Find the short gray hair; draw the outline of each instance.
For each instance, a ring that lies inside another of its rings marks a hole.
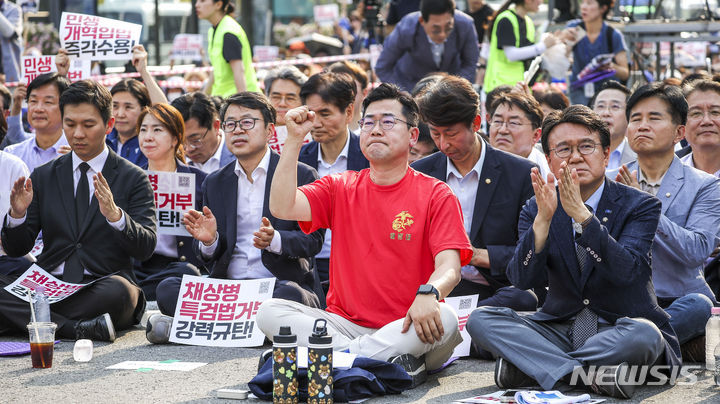
[[[298,87],[302,87],[309,78],[304,74],[295,66],[290,65],[288,66],[282,66],[268,72],[264,81],[265,88],[265,92],[268,96],[273,83],[279,79],[288,80],[294,82]]]

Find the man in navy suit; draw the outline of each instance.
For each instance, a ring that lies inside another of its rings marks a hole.
[[[117,155],[105,145],[105,137],[112,129],[114,120],[111,116],[112,97],[105,87],[93,81],[85,80],[74,83],[59,96],[65,136],[72,148],[71,152],[35,169],[28,180],[23,176],[16,181],[10,195],[10,210],[3,216],[2,245],[8,255],[15,257],[27,254],[32,248],[39,232],[43,232],[44,248],[38,259],[37,265],[66,282],[91,284],[66,299],[51,305],[51,319],[58,325],[57,334],[59,338],[114,341],[116,330],[126,329],[139,322],[145,307],[145,299],[141,289],[133,282],[132,259],[145,260],[152,254],[157,242],[153,192],[146,174],[138,167]],[[0,330],[23,331],[31,316],[28,304],[2,289],[15,279],[0,276]]]
[[[705,360],[705,327],[716,299],[704,277],[703,266],[720,241],[720,179],[685,164],[674,154],[674,147],[685,135],[686,126],[697,126],[700,121],[711,122],[716,107],[695,103],[691,110],[679,87],[655,83],[640,87],[630,98],[627,105],[628,127],[628,144],[637,154],[637,160],[620,167],[616,180],[656,196],[662,203],[662,213],[653,244],[653,281],[660,305],[671,315],[670,322],[683,349],[683,357],[694,362]]]
[[[302,233],[296,221],[278,220],[269,211],[268,199],[273,176],[280,156],[269,149],[267,142],[273,134],[276,117],[275,109],[264,95],[252,92],[242,92],[228,98],[221,112],[227,145],[238,160],[207,177],[202,186],[203,212],[192,210],[184,215],[184,221],[189,232],[198,242],[193,244],[198,256],[209,269],[211,278],[238,279],[277,278],[273,297],[295,301],[311,307],[322,307],[318,294],[321,289],[314,269],[313,258],[322,248],[324,231],[320,230],[309,234]],[[181,278],[169,278],[159,284],[157,290],[158,307],[165,316],[151,316],[146,334],[151,343],[167,343],[171,323],[181,285]],[[317,179],[316,171],[304,164],[299,163],[297,181],[307,185]]]
[[[419,11],[405,15],[385,41],[383,50],[378,59],[375,69],[381,81],[395,84],[409,92],[421,78],[430,73],[442,71],[474,81],[479,54],[478,39],[473,18],[455,8],[455,0],[422,0]]]
[[[218,112],[211,98],[207,95],[198,91],[181,96],[172,101],[171,105],[177,109],[183,117],[185,125],[185,139],[184,146],[189,163],[188,165],[195,167],[209,174],[235,161],[235,157],[225,145],[225,134],[222,130]]]
[[[479,112],[479,99],[470,82],[456,76],[446,76],[428,88],[418,99],[421,114],[428,124],[431,136],[440,151],[412,164],[413,168],[447,183],[458,197],[463,211],[465,228],[473,245],[473,257],[469,265],[462,267],[462,279],[450,295],[455,296],[479,294],[478,306],[490,306],[507,307],[520,311],[535,310],[538,302],[534,293],[512,287],[505,274],[506,267],[511,258],[518,239],[517,224],[519,214],[526,201],[534,194],[528,173],[534,165],[527,160],[491,147],[477,133],[481,123]]]
[[[474,342],[496,355],[495,382],[501,389],[540,384],[544,390],[563,388],[578,382],[577,371],[584,371],[583,366],[593,365],[579,380],[594,392],[620,398],[631,398],[635,386],[627,381],[629,366],[655,365],[664,360],[665,365],[677,366],[681,364],[679,345],[666,313],[658,306],[652,282],[650,250],[660,216],[661,204],[654,196],[604,178],[609,155],[610,135],[607,127],[593,111],[586,107],[574,105],[561,112],[554,111],[544,119],[541,141],[552,172],[545,181],[533,167],[531,175],[535,195],[522,210],[519,223],[520,239],[507,270],[508,277],[516,287],[524,288],[549,286],[547,300],[539,311],[531,315],[521,315],[508,308],[480,307],[472,313],[467,325]]]
[[[302,147],[298,160],[316,169],[320,177],[343,172],[347,170],[359,171],[369,167],[369,162],[362,153],[360,147],[359,136],[354,134],[348,129],[354,114],[354,104],[357,88],[352,77],[346,73],[331,73],[325,72],[311,76],[301,89],[300,94],[302,102],[319,117],[314,121],[311,131],[313,141]],[[325,242],[322,249],[316,258],[319,276],[327,291],[327,285],[329,281],[329,263],[331,244],[331,233],[329,229],[325,235]]]

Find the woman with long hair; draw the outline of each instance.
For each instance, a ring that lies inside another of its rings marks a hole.
[[[167,172],[190,173],[195,175],[195,209],[202,209],[201,185],[206,176],[204,172],[185,164],[185,155],[183,147],[185,127],[182,116],[178,110],[167,104],[161,103],[143,109],[138,116],[137,130],[140,148],[148,160],[146,170],[153,172]],[[156,300],[156,289],[161,280],[171,277],[181,277],[186,274],[199,276],[202,265],[192,250],[192,237],[158,234],[156,248],[150,259],[136,264],[135,274],[148,300]]]
[[[228,0],[197,0],[195,6],[198,18],[207,20],[213,25],[208,34],[208,55],[213,68],[207,87],[209,95],[227,97],[238,92],[247,91],[259,92],[256,75],[252,62],[252,54],[250,45],[246,34],[240,25],[232,16],[234,9],[233,3]]]
[[[609,12],[612,10],[615,0],[582,0],[580,7],[581,19],[570,21],[567,26],[579,41],[572,47],[573,57],[572,71],[570,82],[572,83],[578,80],[577,76],[597,55],[611,54],[612,58],[603,68],[615,70],[614,76],[607,77],[599,81],[593,82],[571,89],[570,94],[570,99],[573,104],[587,105],[596,90],[600,89],[603,83],[609,80],[616,80],[624,83],[629,77],[629,68],[627,54],[627,48],[622,33],[608,25],[605,21]]]
[[[543,0],[507,0],[494,15],[491,21],[492,27],[490,34],[490,48],[484,82],[483,91],[487,94],[499,85],[514,85],[523,80],[523,76],[533,58],[542,54],[545,50],[558,42],[557,38],[552,34],[545,35],[541,42],[535,43],[535,29],[533,21],[528,14],[537,12]]]

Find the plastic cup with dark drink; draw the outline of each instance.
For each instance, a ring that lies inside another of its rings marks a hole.
[[[56,324],[51,322],[30,322],[27,327],[29,332],[32,364],[32,368],[48,368],[52,367],[52,362],[55,336]]]

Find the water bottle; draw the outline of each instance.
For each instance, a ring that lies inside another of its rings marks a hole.
[[[715,367],[714,372],[714,376],[715,384],[719,386],[720,386],[720,344],[718,344],[715,349],[714,351]]]
[[[332,357],[333,355],[332,338],[327,332],[327,321],[323,319],[317,319],[315,322],[313,332],[309,338],[308,353],[308,404],[333,404],[333,399]]]
[[[715,360],[714,351],[716,347],[720,342],[720,307],[713,307],[711,310],[711,316],[706,325],[706,369],[708,370],[715,371]]]
[[[292,334],[290,326],[281,326],[278,334],[273,337],[273,350],[272,354],[273,364],[273,403],[282,404],[290,403],[294,404],[298,403],[297,355],[297,336]]]
[[[45,288],[43,287],[36,288],[31,300],[32,307],[34,314],[34,320],[32,317],[30,321],[39,322],[51,322],[50,315],[50,306],[48,298],[45,294]]]

